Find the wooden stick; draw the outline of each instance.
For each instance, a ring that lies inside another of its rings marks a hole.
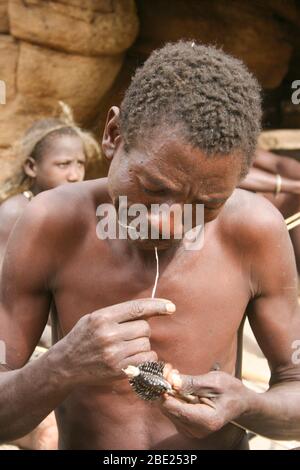
[[[287,227],[288,231],[289,231],[294,228],[300,224],[300,216],[299,219],[298,219],[291,223],[287,225]]]
[[[285,218],[285,223],[288,225],[297,219],[300,218],[300,212],[299,212],[295,213],[295,214],[291,216],[286,219]]]

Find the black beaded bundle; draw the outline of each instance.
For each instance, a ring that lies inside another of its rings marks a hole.
[[[161,361],[157,362],[146,362],[139,365],[138,367],[130,366],[124,371],[129,378],[129,382],[136,394],[143,399],[148,401],[152,401],[157,399],[167,392],[172,392],[172,388],[170,384],[163,376],[163,374],[165,363]]]

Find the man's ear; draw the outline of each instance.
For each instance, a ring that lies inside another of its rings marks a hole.
[[[116,150],[120,142],[121,138],[119,126],[119,121],[120,109],[116,106],[110,107],[107,117],[102,142],[102,149],[105,157],[110,162],[113,157]]]
[[[25,174],[31,178],[36,178],[37,174],[37,167],[36,162],[33,158],[29,157],[28,157],[23,165],[23,167]]]

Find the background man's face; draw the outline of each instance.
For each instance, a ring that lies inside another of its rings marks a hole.
[[[192,147],[174,132],[167,129],[162,133],[156,134],[154,139],[148,139],[132,148],[126,153],[122,143],[118,146],[111,164],[108,178],[110,195],[117,207],[119,196],[128,196],[128,206],[139,202],[150,208],[151,204],[180,204],[183,208],[183,204],[204,204],[205,210],[205,222],[211,221],[217,217],[225,203],[239,182],[241,169],[241,159],[235,155],[206,157],[201,150]]]

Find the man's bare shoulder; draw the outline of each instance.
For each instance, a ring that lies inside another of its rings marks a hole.
[[[67,184],[39,194],[27,205],[16,225],[14,231],[15,237],[19,232],[26,233],[32,242],[45,245],[47,242],[49,249],[52,245],[57,247],[76,243],[85,233],[89,228],[89,224],[96,220],[96,208],[98,203],[101,199],[101,194],[105,192],[105,183],[101,180],[86,181],[86,182]]]
[[[49,191],[46,191],[38,195],[35,199],[42,197],[53,201],[53,203],[58,203],[60,207],[64,205],[63,201],[69,202],[73,200],[74,202],[79,203],[87,203],[89,202],[94,203],[95,199],[101,199],[101,195],[104,201],[105,197],[106,189],[106,177],[97,179],[74,183],[61,185]]]
[[[98,179],[87,181],[63,185],[51,190],[41,193],[34,198],[25,212],[27,215],[36,214],[37,218],[42,219],[46,217],[47,221],[57,224],[62,227],[67,227],[69,223],[78,221],[80,223],[89,220],[91,215],[95,215],[97,204],[101,203],[101,199],[105,200],[105,179]]]
[[[232,255],[249,276],[249,286],[252,297],[264,292],[272,293],[280,291],[283,282],[288,282],[289,286],[294,285],[296,290],[296,268],[293,249],[284,219],[278,210],[264,197],[241,189],[235,191],[225,207],[220,222],[220,231],[225,249],[231,251]],[[286,273],[284,280],[282,273]]]
[[[222,221],[221,227],[225,234],[230,236],[231,239],[238,242],[239,246],[247,248],[250,245],[256,244],[256,248],[263,247],[267,247],[269,242],[274,241],[287,231],[283,217],[280,213],[267,199],[260,195],[241,189],[236,189],[226,204],[223,213],[221,213]]]

